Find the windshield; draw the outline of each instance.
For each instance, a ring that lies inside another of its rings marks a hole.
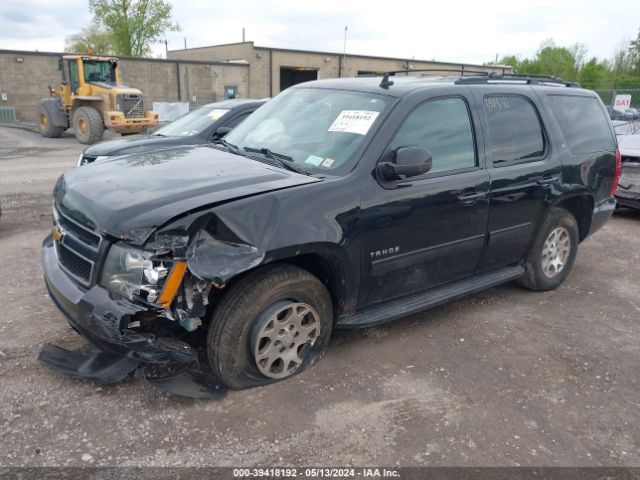
[[[319,170],[334,173],[344,173],[350,168],[349,159],[380,120],[381,115],[392,101],[389,96],[325,89],[295,88],[286,90],[260,108],[224,138],[227,142],[243,149],[266,149],[282,156],[290,157],[291,161],[306,170]]]
[[[176,136],[183,137],[197,135],[201,133],[231,110],[225,109],[206,107],[202,107],[186,114],[167,125],[157,130],[154,134],[164,136]]]
[[[86,60],[83,63],[85,82],[98,82],[115,83],[115,73],[116,63],[107,61],[96,61]]]

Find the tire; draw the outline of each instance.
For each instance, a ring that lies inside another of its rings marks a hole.
[[[579,232],[576,220],[570,212],[561,208],[552,207],[539,229],[532,245],[525,258],[525,275],[517,281],[519,285],[534,291],[549,291],[555,289],[564,281],[571,271],[576,257],[579,239]]]
[[[65,130],[63,127],[56,127],[53,122],[53,120],[48,110],[41,104],[39,104],[37,112],[37,123],[40,134],[44,137],[49,138],[59,138]]]
[[[75,136],[80,143],[90,145],[98,142],[102,140],[104,132],[104,126],[102,118],[99,112],[95,108],[83,106],[84,107],[79,107],[74,111],[72,121]]]
[[[330,339],[333,322],[333,308],[330,295],[321,281],[306,270],[291,265],[275,264],[250,273],[231,287],[215,310],[209,326],[207,338],[207,354],[210,366],[221,382],[231,389],[243,389],[268,384],[293,376],[319,360],[326,350]],[[282,355],[281,360],[296,351],[302,357],[298,365],[292,361],[285,361],[289,364],[280,369],[278,360],[270,361],[274,356]],[[300,322],[300,327],[287,326],[288,318],[300,318],[296,313],[304,314],[308,306],[309,311]],[[293,347],[294,342],[303,341],[303,337],[308,343],[290,348],[285,348],[282,342],[290,342],[289,347]],[[317,328],[314,339],[312,334],[296,330],[313,328],[314,324]],[[281,340],[268,340],[265,333],[270,331]],[[269,358],[259,358],[261,351],[273,352]],[[281,333],[289,328],[291,333]]]

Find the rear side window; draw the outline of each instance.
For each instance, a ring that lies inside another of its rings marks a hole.
[[[485,96],[483,102],[489,128],[489,134],[494,166],[501,166],[501,164],[518,163],[537,159],[543,156],[545,148],[544,136],[537,112],[531,102],[524,97],[513,95],[501,95],[499,96]]]
[[[580,96],[560,95],[548,95],[550,106],[571,152],[575,154],[589,153],[615,150],[615,143],[609,125],[609,121],[596,98]]]

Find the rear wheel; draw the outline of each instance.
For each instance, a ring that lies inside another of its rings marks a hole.
[[[37,113],[37,122],[39,131],[43,137],[52,138],[59,138],[65,130],[63,127],[59,127],[55,126],[52,119],[50,114],[47,110],[43,105],[39,105]]]
[[[273,265],[251,273],[228,291],[216,309],[209,327],[207,343],[207,352],[210,365],[224,384],[231,388],[240,389],[271,383],[291,377],[317,361],[324,354],[330,338],[333,322],[333,311],[330,295],[321,281],[305,270],[291,265]]]
[[[95,108],[83,106],[85,107],[78,107],[73,114],[73,127],[76,138],[80,143],[87,144],[93,144],[101,141],[104,133],[104,125],[100,114]]]
[[[549,214],[541,226],[531,247],[525,259],[525,275],[517,282],[523,287],[537,291],[545,291],[552,290],[559,286],[569,274],[574,263],[577,252],[579,237],[579,231],[575,218],[566,210],[554,207],[550,210]]]

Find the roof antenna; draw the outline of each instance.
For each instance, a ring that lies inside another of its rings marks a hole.
[[[384,89],[387,89],[394,84],[394,82],[389,80],[389,76],[390,76],[389,72],[384,72],[382,80],[379,86]]]

